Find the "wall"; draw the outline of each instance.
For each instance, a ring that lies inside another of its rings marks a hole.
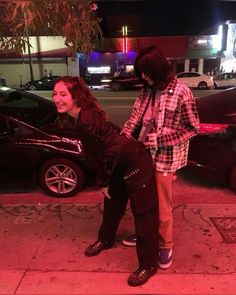
[[[68,74],[67,59],[66,55],[67,53],[63,38],[58,36],[51,36],[47,37],[41,36],[43,37],[30,37],[31,49],[31,53],[33,64],[33,72],[35,80],[40,79],[44,74],[44,70],[47,69],[48,73],[51,69],[53,74],[58,75],[64,75]],[[28,50],[24,55],[20,55],[16,53],[0,53],[0,76],[5,78],[8,86],[19,87],[22,83],[23,85],[30,80],[30,72],[28,54]],[[56,54],[53,52],[56,51]]]
[[[30,73],[29,64],[27,63],[22,63],[11,61],[11,63],[8,63],[0,64],[0,70],[1,76],[5,78],[6,80],[7,85],[13,87],[20,87],[22,83],[23,85],[30,80]],[[42,71],[42,69],[47,69],[48,74],[51,69],[54,76],[55,75],[66,75],[67,73],[67,66],[65,62],[63,63],[59,63],[56,61],[52,61],[49,63],[45,62],[42,64],[37,63],[33,64],[34,79],[36,80],[41,78],[43,76]]]

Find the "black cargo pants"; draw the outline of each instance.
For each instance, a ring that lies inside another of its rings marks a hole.
[[[122,149],[116,168],[115,168],[109,184],[109,192],[111,199],[104,197],[104,205],[103,220],[99,230],[98,239],[105,242],[113,243],[117,229],[126,209],[128,200],[129,198],[132,212],[134,219],[137,242],[136,249],[140,268],[149,268],[157,265],[158,255],[158,204],[153,167],[153,162],[150,154],[145,148],[143,144],[131,139]]]

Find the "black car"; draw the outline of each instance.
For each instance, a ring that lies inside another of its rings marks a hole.
[[[189,166],[199,170],[203,174],[221,183],[230,185],[233,190],[236,191],[236,88],[232,88],[227,90],[219,92],[215,94],[204,97],[197,100],[197,106],[199,113],[201,125],[200,133],[190,141],[189,156]]]
[[[6,86],[6,80],[5,79],[0,77],[0,86]]]
[[[96,160],[91,152],[94,148],[94,143],[88,140],[83,144],[80,140],[77,134],[69,133],[65,135],[52,127],[57,116],[57,112],[53,102],[46,99],[24,91],[4,87],[0,87],[0,177],[1,189],[9,182],[20,181],[20,183],[31,183],[41,186],[47,194],[58,197],[67,197],[73,195],[84,187],[88,175],[93,174],[96,167]]]
[[[51,75],[53,76],[46,76],[42,78],[39,80],[30,81],[24,85],[25,90],[32,90],[30,91],[39,90],[53,90],[53,88],[55,84],[56,80],[61,76]]]
[[[135,76],[119,76],[117,77],[113,77],[109,83],[110,89],[116,91],[123,90],[140,89],[143,87],[143,81],[138,78]]]
[[[141,89],[144,85],[144,81],[141,79],[132,74],[133,75],[122,75],[109,77],[105,77],[102,79],[101,80],[101,85],[105,88],[106,88],[110,89],[114,91],[127,90],[137,90]]]

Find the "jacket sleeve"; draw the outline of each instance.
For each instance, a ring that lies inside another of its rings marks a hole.
[[[128,138],[132,137],[132,134],[139,122],[138,123],[138,119],[140,116],[140,112],[142,109],[143,102],[145,94],[144,90],[143,92],[142,90],[141,92],[137,98],[136,99],[132,109],[130,117],[125,123],[123,128],[121,132],[121,134],[125,134]]]
[[[88,110],[84,110],[80,117],[80,122],[78,127],[80,132],[83,136],[84,140],[82,142],[87,146],[87,150],[93,159],[94,166],[96,173],[96,177],[97,185],[103,187],[108,186],[110,179],[114,169],[117,162],[117,152],[108,150],[108,148],[104,148],[104,140],[108,142],[106,145],[109,145],[109,139],[111,135],[108,131],[108,135],[104,135],[102,131],[105,126],[105,122],[94,112]],[[110,127],[114,132],[118,132],[121,130],[113,123],[109,122]]]

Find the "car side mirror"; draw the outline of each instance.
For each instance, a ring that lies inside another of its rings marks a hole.
[[[10,131],[8,130],[0,130],[0,140],[5,140],[11,136],[12,135]]]

